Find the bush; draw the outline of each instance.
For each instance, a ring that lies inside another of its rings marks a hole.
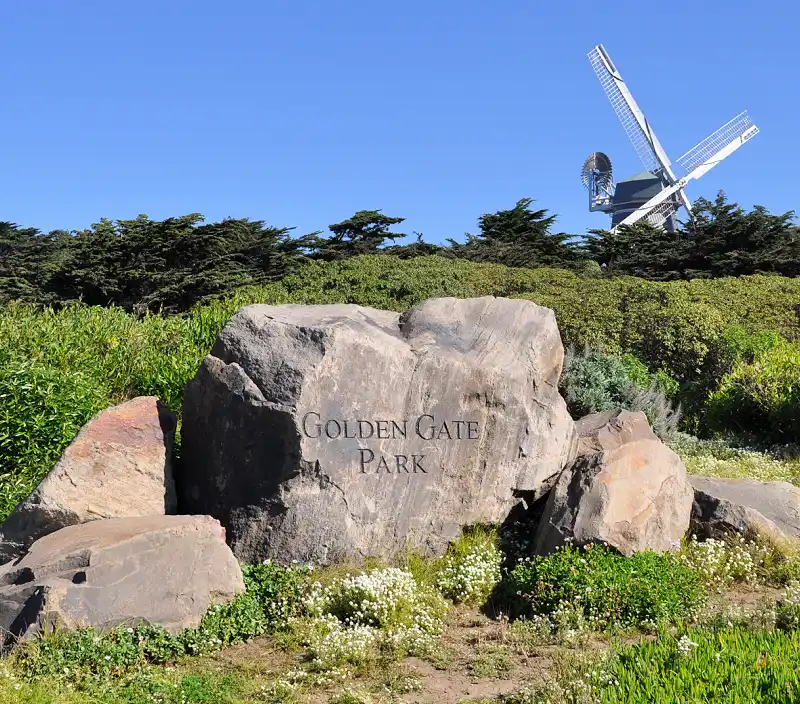
[[[51,366],[37,361],[15,359],[0,363],[0,516],[5,517],[31,490],[46,472],[58,459],[62,451],[72,440],[86,421],[106,406],[108,396],[98,381],[79,369],[68,375]]]
[[[777,443],[796,443],[800,437],[800,344],[783,342],[758,353],[753,360],[740,362],[721,381],[718,387],[707,400],[705,420],[709,428],[718,432],[733,430],[744,437],[758,435],[760,440]]]
[[[363,574],[341,578],[326,586],[315,583],[306,601],[310,622],[310,633],[306,641],[315,657],[314,665],[317,670],[328,670],[346,665],[359,665],[373,657],[376,650],[395,656],[424,653],[441,630],[447,606],[441,595],[432,587],[418,583],[410,573],[396,568],[382,568]]]
[[[704,593],[699,576],[674,555],[642,552],[629,557],[620,556],[605,546],[589,545],[580,548],[568,546],[548,556],[531,558],[519,563],[506,578],[503,589],[510,613],[518,616],[549,615],[565,609],[577,609],[597,631],[616,625],[628,627],[665,620],[673,621],[690,614],[703,603]]]
[[[736,581],[751,584],[756,584],[767,550],[755,542],[747,540],[739,534],[732,534],[724,540],[710,539],[700,542],[693,536],[683,548],[681,558],[686,565],[698,574],[707,588],[720,593]]]
[[[652,376],[643,363],[631,355],[615,355],[586,350],[580,356],[570,349],[566,354],[564,368],[560,382],[560,388],[573,418],[579,418],[589,414],[618,408],[644,412],[657,435],[666,441],[672,439],[677,431],[680,413],[672,407],[665,393],[666,388],[675,389],[675,383],[664,373]]]

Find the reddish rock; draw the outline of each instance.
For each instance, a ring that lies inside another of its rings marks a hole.
[[[31,495],[19,504],[0,528],[0,561],[6,561],[18,556],[38,538],[67,526],[104,518],[155,515],[175,512],[176,503],[175,492],[170,463],[171,447],[176,424],[175,416],[154,397],[139,397],[115,407],[104,410],[86,424],[56,464]]]
[[[578,544],[604,542],[625,555],[645,550],[664,551],[677,547],[688,530],[694,493],[681,459],[656,437],[643,413],[618,410],[589,416],[575,423],[579,438],[579,456],[560,476],[548,499],[536,538],[536,553],[546,554],[570,541]]]

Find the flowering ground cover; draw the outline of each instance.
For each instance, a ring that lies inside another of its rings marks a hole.
[[[797,556],[786,550],[732,536],[723,541],[688,541],[675,555],[644,553],[625,559],[603,546],[571,546],[545,558],[526,559],[503,567],[498,532],[486,528],[469,531],[441,558],[433,560],[411,555],[394,565],[280,566],[268,562],[246,568],[247,592],[229,605],[211,609],[200,626],[173,637],[154,627],[119,628],[109,633],[53,633],[21,645],[0,664],[0,703],[45,704],[164,704],[269,702],[286,704],[491,703],[500,704],[638,702],[792,702],[800,697],[800,585]]]

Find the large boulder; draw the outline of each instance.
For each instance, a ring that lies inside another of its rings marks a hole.
[[[206,516],[152,516],[148,517],[105,519],[68,527],[40,538],[20,560],[0,566],[0,630],[8,640],[40,632],[44,625],[70,628],[91,627],[101,631],[121,625],[143,622],[162,626],[171,633],[197,626],[210,605],[227,603],[244,590],[243,577],[238,563],[225,542],[224,530],[217,521]]]
[[[564,352],[553,312],[527,301],[487,297],[465,300],[446,298],[428,300],[402,315],[353,305],[255,305],[244,308],[227,324],[185,394],[183,413],[182,472],[177,482],[182,511],[214,515],[226,527],[231,546],[240,560],[312,561],[322,563],[371,555],[389,557],[408,547],[439,554],[467,523],[503,520],[523,490],[529,498],[547,491],[576,448],[574,425],[558,390]]]
[[[666,551],[678,546],[689,526],[693,495],[685,467],[678,456],[656,437],[643,413],[615,410],[586,417],[576,423],[579,436],[579,456],[560,476],[547,501],[535,540],[537,554],[546,554],[567,543],[605,543],[626,556],[644,550]]]
[[[787,482],[766,482],[748,479],[728,479],[697,476],[690,476],[689,479],[694,489],[694,502],[692,516],[692,529],[698,538],[721,538],[726,534],[733,532],[774,537],[783,540],[792,540],[800,538],[800,488]]]
[[[176,507],[176,498],[170,460],[172,444],[176,423],[175,415],[167,409],[155,397],[138,397],[125,403],[102,411],[84,426],[53,468],[30,495],[17,506],[0,528],[0,563],[19,557],[36,539],[67,526],[103,518],[140,516],[173,513]]]

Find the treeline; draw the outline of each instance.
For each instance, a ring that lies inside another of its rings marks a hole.
[[[477,234],[467,234],[465,243],[449,239],[445,245],[428,244],[419,233],[413,233],[411,243],[397,244],[410,236],[394,229],[405,221],[376,210],[357,211],[350,219],[329,226],[326,234],[320,231],[297,236],[290,227],[275,227],[257,220],[231,218],[208,224],[196,213],[157,222],[143,215],[133,220],[102,220],[85,230],[44,232],[0,221],[0,303],[12,300],[54,305],[80,300],[90,305],[117,306],[136,313],[148,311],[183,312],[198,302],[242,286],[259,285],[282,278],[297,265],[310,260],[335,261],[363,254],[391,253],[405,259],[428,254],[528,268],[543,266],[571,269],[588,276],[633,275],[656,281],[772,273],[793,277],[800,274],[800,229],[793,224],[793,212],[775,216],[759,205],[748,213],[720,193],[715,201],[697,200],[690,221],[671,235],[642,223],[616,232],[594,230],[579,236],[554,232],[556,216],[534,207],[532,198],[521,199],[513,208],[479,216]]]

